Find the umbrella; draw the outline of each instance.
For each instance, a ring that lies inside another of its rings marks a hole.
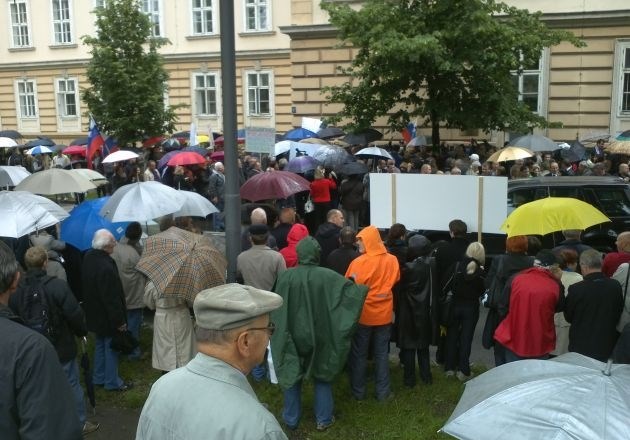
[[[158,160],[157,168],[163,168],[167,166],[169,160],[175,156],[182,153],[182,151],[180,150],[172,150],[174,151],[170,151],[161,157],[159,161]]]
[[[224,151],[214,151],[210,156],[211,160],[215,161],[224,161],[224,155],[225,155]]]
[[[615,140],[605,147],[606,152],[613,154],[617,154],[630,155],[630,141],[625,141]]]
[[[331,146],[322,146],[314,153],[312,157],[319,161],[322,166],[330,168],[337,168],[345,163],[351,161],[351,156],[344,148],[330,145]]]
[[[317,133],[300,127],[301,128],[295,128],[286,132],[283,136],[283,140],[299,141],[303,139],[310,138],[314,138],[318,137]]]
[[[574,198],[564,197],[548,197],[524,204],[515,209],[507,218],[499,229],[507,233],[509,237],[519,235],[541,235],[564,230],[584,230],[591,226],[610,221],[604,214],[590,204]]]
[[[31,140],[25,143],[24,146],[30,148],[40,146],[44,146],[48,147],[55,146],[55,142],[51,139],[47,137],[40,137],[36,138],[38,139]]]
[[[342,140],[347,143],[351,145],[366,145],[374,141],[382,139],[383,135],[381,132],[372,128],[368,128],[368,129],[349,134],[343,137]]]
[[[33,232],[59,223],[61,217],[68,215],[63,208],[46,198],[22,191],[0,191],[0,236],[18,238]]]
[[[561,147],[560,156],[569,162],[578,162],[584,159],[586,151],[586,149],[583,144],[576,140],[569,145],[566,143],[567,147]]]
[[[110,196],[100,198],[91,200],[87,200],[72,209],[68,218],[61,223],[61,229],[60,238],[82,251],[91,248],[92,239],[95,232],[100,229],[108,229],[118,241],[124,234],[129,222],[120,222],[114,223],[99,215],[100,210],[110,198]]]
[[[86,148],[85,146],[75,145],[71,145],[66,148],[62,150],[62,153],[68,155],[79,155],[83,157],[87,156],[86,155]]]
[[[616,140],[625,141],[630,141],[630,130],[626,130],[615,137]]]
[[[286,171],[302,174],[308,171],[313,170],[319,165],[318,161],[312,157],[308,156],[299,156],[290,160],[287,165]]]
[[[524,147],[529,149],[535,152],[548,152],[556,150],[558,147],[556,143],[551,139],[541,135],[529,134],[531,135],[522,136],[510,141],[509,146],[515,146]]]
[[[393,159],[392,158],[391,154],[382,148],[373,146],[373,147],[364,148],[359,151],[354,154],[360,157],[362,156],[369,157],[377,157],[389,159]]]
[[[193,152],[182,152],[174,156],[168,160],[167,165],[172,166],[182,166],[198,164],[202,164],[206,162],[206,158],[197,153]]]
[[[496,163],[501,162],[509,161],[526,158],[534,156],[534,152],[528,149],[523,147],[518,147],[512,146],[510,147],[505,147],[498,150],[489,157],[488,157],[487,161]]]
[[[102,185],[107,183],[107,178],[100,173],[94,170],[86,168],[76,168],[69,170],[72,172],[78,174],[87,179],[93,182],[98,186]]]
[[[177,211],[181,208],[185,201],[178,191],[168,186],[156,181],[147,181],[145,182],[138,182],[122,186],[114,192],[114,193],[101,209],[100,214],[112,222],[133,221],[143,222],[166,215]]]
[[[0,148],[9,148],[14,147],[18,145],[15,141],[15,140],[9,137],[0,137]]]
[[[71,193],[82,193],[97,188],[91,181],[76,173],[67,170],[55,168],[45,170],[32,174],[23,180],[16,186],[15,190],[20,191],[28,191],[35,194],[40,194],[49,195]]]
[[[284,141],[277,142],[274,147],[274,157],[284,153],[288,152],[292,150],[296,150],[297,152],[302,151],[308,151],[313,148],[313,144],[309,143],[298,142],[287,140],[282,140]],[[327,143],[321,145],[325,146],[328,145]]]
[[[162,136],[153,136],[143,140],[142,143],[143,148],[149,148],[154,146],[163,142],[165,138]]]
[[[103,163],[111,163],[129,160],[138,158],[140,156],[136,153],[128,150],[118,150],[108,155],[103,159]]]
[[[600,139],[604,140],[608,140],[611,136],[612,135],[608,132],[602,131],[597,131],[591,130],[578,140],[583,143],[595,143]]]
[[[202,156],[207,156],[209,151],[204,148],[197,146],[189,146],[184,148],[180,151],[185,152],[194,152],[201,155]]]
[[[337,127],[331,126],[329,127],[321,128],[317,133],[318,137],[322,139],[327,139],[336,137],[343,136],[346,134],[343,130]]]
[[[90,364],[89,356],[87,350],[87,338],[83,336],[81,343],[82,350],[81,351],[81,355],[80,364],[82,368],[84,381],[89,401],[92,408],[93,414],[95,414],[95,408],[96,404],[95,397],[95,390],[93,380],[92,370]]]
[[[73,146],[83,146],[87,145],[89,139],[87,138],[89,137],[80,137],[75,139],[68,145]]]
[[[185,198],[183,206],[177,211],[173,213],[173,217],[181,217],[185,216],[196,217],[205,217],[213,213],[220,212],[208,199],[197,193],[190,191],[179,190],[178,193]]]
[[[329,144],[326,140],[317,138],[306,138],[299,141],[302,143],[314,144],[325,145],[329,145]]]
[[[197,294],[205,289],[220,285],[225,283],[227,263],[225,258],[214,246],[210,238],[206,236],[186,231],[176,227],[172,227],[167,230],[147,238],[142,255],[135,268],[148,277],[163,295],[174,295],[183,297],[192,302]]]
[[[241,135],[241,130],[238,131],[237,140],[237,144],[241,144],[245,143],[245,139],[246,140],[244,131],[244,129],[242,134]],[[221,147],[224,145],[225,140],[224,136],[218,136],[214,141],[215,145]]]
[[[23,137],[22,134],[15,130],[1,130],[0,133],[0,137],[7,137],[13,139],[20,139]]]
[[[178,140],[173,138],[165,139],[162,143],[162,147],[165,152],[169,152],[175,150],[177,150],[181,148],[181,146]]]
[[[287,171],[270,171],[268,172],[260,173],[250,178],[241,186],[240,193],[241,198],[254,202],[256,201],[274,199],[284,199],[295,193],[310,190],[310,183],[302,177],[294,173]]]
[[[26,154],[33,155],[46,154],[55,152],[55,150],[50,148],[47,146],[35,146],[26,151]]]
[[[419,135],[410,140],[410,141],[407,145],[408,147],[413,146],[426,146],[427,144],[427,140],[425,136],[423,135]]]
[[[491,370],[468,382],[459,403],[441,431],[461,439],[473,440],[490,439],[556,439],[560,440],[591,439],[630,439],[630,425],[627,420],[630,407],[630,365],[616,365],[606,364],[576,353],[567,353],[550,360],[525,360],[505,364]]]
[[[15,186],[31,174],[24,167],[20,166],[0,166],[0,187],[4,187]]]
[[[369,172],[368,166],[361,162],[351,162],[344,164],[339,167],[339,173],[347,176],[354,175],[365,174]]]

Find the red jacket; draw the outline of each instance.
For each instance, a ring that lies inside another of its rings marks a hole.
[[[494,334],[494,339],[520,357],[539,357],[549,353],[555,349],[556,339],[554,317],[561,293],[561,285],[551,272],[543,268],[533,267],[523,271],[514,277],[509,287],[510,291],[509,310],[506,317],[499,325]]]
[[[287,246],[279,251],[284,258],[287,268],[294,267],[298,266],[298,258],[296,250],[296,247],[300,240],[304,238],[309,235],[308,230],[304,225],[296,223],[291,228],[287,236]]]
[[[326,203],[331,201],[331,196],[330,191],[336,189],[336,184],[333,179],[325,178],[315,179],[310,185],[310,192],[311,198],[314,203]]]

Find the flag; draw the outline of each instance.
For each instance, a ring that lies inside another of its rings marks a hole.
[[[115,138],[111,136],[108,136],[104,141],[104,143],[102,148],[103,158],[117,150],[117,142]]]
[[[413,122],[409,122],[405,128],[401,131],[401,133],[406,144],[410,142],[412,139],[416,137],[416,126]]]
[[[92,116],[90,116],[90,123],[86,153],[87,167],[92,170],[92,164],[93,158],[97,151],[101,149],[105,143],[104,139],[100,132],[97,125]]]
[[[190,124],[189,141],[188,146],[193,146],[198,145],[197,138],[197,132],[195,123],[194,122]]]
[[[209,146],[212,151],[214,151],[215,147],[214,140],[214,136],[211,125],[212,124],[208,123],[208,130],[209,142]]]

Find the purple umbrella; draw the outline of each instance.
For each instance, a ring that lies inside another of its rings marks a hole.
[[[286,170],[295,173],[302,174],[308,171],[313,170],[320,164],[317,160],[310,156],[305,155],[303,156],[295,157],[289,161]]]
[[[174,156],[179,154],[183,152],[180,150],[175,150],[167,153],[159,160],[157,168],[161,168],[166,167],[169,161],[169,160],[173,158]]]

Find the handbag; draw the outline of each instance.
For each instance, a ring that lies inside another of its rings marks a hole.
[[[504,286],[503,274],[504,258],[505,257],[501,256],[496,263],[497,264],[496,271],[494,271],[494,277],[491,282],[487,291],[487,297],[484,306],[488,308],[496,309],[498,305],[498,301],[502,294]]]
[[[132,334],[129,330],[119,331],[119,330],[114,333],[110,344],[110,348],[114,351],[121,353],[125,355],[131,354],[139,345],[138,341]]]
[[[450,319],[452,308],[454,296],[454,279],[458,272],[459,267],[459,263],[457,263],[454,269],[453,273],[443,288],[442,295],[439,299],[439,306],[440,308],[439,313],[440,325],[447,325]]]
[[[310,196],[309,196],[304,205],[304,209],[305,213],[310,213],[314,211],[315,209],[315,207],[313,202]]]

